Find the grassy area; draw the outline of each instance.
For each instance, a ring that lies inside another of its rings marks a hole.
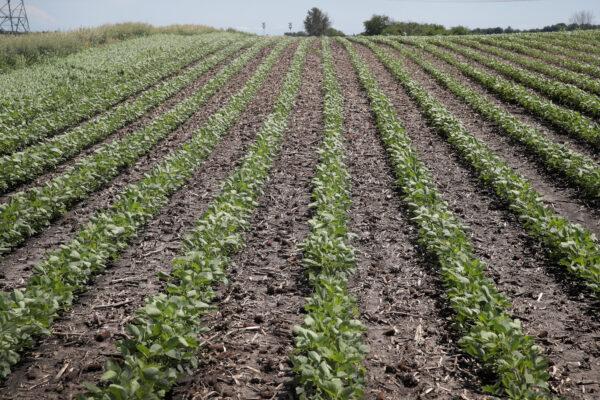
[[[55,32],[33,33],[22,35],[0,35],[0,73],[34,64],[52,57],[68,55],[87,48],[101,45],[136,37],[161,33],[167,33],[187,35],[216,31],[216,29],[201,25],[174,25],[162,27],[155,27],[151,25],[142,23],[120,23],[91,28],[86,28],[65,32]]]

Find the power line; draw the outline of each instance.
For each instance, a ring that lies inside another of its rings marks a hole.
[[[12,0],[6,0],[0,3],[0,32],[7,32],[15,34],[18,33],[26,33],[30,31],[29,23],[24,3],[24,0],[20,0],[16,1]]]

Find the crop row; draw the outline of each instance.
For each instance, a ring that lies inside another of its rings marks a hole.
[[[454,319],[462,335],[458,343],[463,350],[480,361],[498,376],[498,382],[488,390],[516,399],[540,399],[546,397],[548,376],[546,369],[546,362],[531,337],[524,335],[519,321],[512,318],[507,312],[509,301],[498,292],[492,281],[485,277],[485,264],[474,255],[473,245],[457,217],[453,214],[437,189],[430,174],[413,149],[410,140],[397,116],[393,105],[380,88],[375,77],[350,43],[344,39],[344,43],[351,57],[352,62],[369,97],[376,123],[396,177],[397,184],[403,195],[404,201],[412,215],[411,220],[419,227],[419,242],[435,259],[439,265],[449,303],[455,313]],[[396,64],[373,43],[360,41],[367,44],[388,67]],[[409,81],[408,76],[397,67],[393,67],[397,74],[404,73],[404,80]]]
[[[400,51],[402,55],[409,58],[418,64],[441,84],[481,115],[501,128],[506,135],[522,144],[534,154],[539,157],[539,162],[547,169],[563,176],[574,186],[580,188],[589,198],[600,199],[600,167],[591,159],[570,149],[565,145],[554,142],[531,126],[523,122],[476,91],[462,84],[448,74],[438,70],[430,63],[426,61],[415,51],[400,45],[396,42],[383,38],[378,40]]]
[[[570,37],[550,35],[539,35],[537,39],[558,47],[583,53],[593,57],[595,65],[600,64],[600,49],[598,48],[597,43],[594,44],[586,43],[585,36],[575,36],[571,35]]]
[[[553,35],[558,39],[567,40],[575,40],[579,43],[585,43],[591,45],[597,44],[597,40],[600,39],[600,35],[598,34],[598,30],[581,30],[583,31],[567,32]]]
[[[600,70],[590,65],[582,63],[566,58],[562,58],[556,55],[550,54],[545,51],[526,46],[526,45],[511,38],[487,38],[479,37],[475,39],[480,42],[489,44],[507,49],[531,57],[541,60],[549,64],[553,64],[572,71],[589,75],[596,78],[600,78]]]
[[[552,48],[558,51],[567,51],[567,53],[573,56],[577,59],[581,59],[589,63],[596,65],[600,65],[600,51],[596,45],[587,43],[585,41],[586,36],[569,36],[571,37],[552,35],[539,35],[537,39],[542,43],[552,46]]]
[[[79,153],[83,150],[107,137],[115,131],[142,116],[151,109],[162,103],[179,91],[193,82],[212,68],[240,50],[252,43],[253,39],[235,42],[181,74],[170,79],[147,91],[131,102],[122,103],[105,114],[94,119],[63,134],[29,147],[22,151],[10,154],[0,158],[0,192],[4,192],[18,184],[30,181],[50,169]],[[223,41],[217,41],[203,49],[205,57],[223,46]]]
[[[194,61],[202,59],[206,54],[205,47],[209,45],[210,41],[202,41],[192,48],[174,49],[179,51],[156,53],[140,61],[138,68],[134,65],[124,65],[120,68],[121,73],[114,73],[114,79],[123,80],[123,74],[127,79],[122,82],[114,82],[103,74],[98,74],[88,77],[84,85],[76,86],[63,85],[63,89],[59,94],[63,105],[58,109],[47,112],[35,112],[21,122],[11,126],[6,120],[2,122],[3,135],[0,139],[0,154],[9,154],[17,150],[54,134],[100,112],[137,93]],[[29,110],[26,107],[13,111],[11,115],[21,116]],[[223,44],[232,41],[229,37],[222,39]]]
[[[473,60],[493,70],[498,72],[515,81],[532,88],[558,103],[568,106],[594,117],[600,117],[600,98],[592,94],[586,92],[572,85],[546,79],[544,77],[526,70],[498,60],[481,53],[465,47],[458,46],[448,41],[442,40],[431,41],[437,45],[451,50],[464,56],[468,59]]]
[[[586,229],[557,214],[543,203],[540,196],[526,179],[512,169],[482,142],[469,133],[455,116],[445,109],[441,103],[410,78],[399,61],[394,59],[370,41],[369,45],[417,104],[432,127],[447,140],[450,144],[473,169],[484,184],[490,187],[518,218],[530,236],[538,240],[553,259],[575,277],[579,278],[596,294],[600,293],[600,248],[593,234]]]
[[[323,38],[322,45],[324,82],[323,95],[324,139],[319,151],[320,160],[313,183],[312,206],[314,215],[309,222],[311,228],[310,233],[302,243],[303,261],[313,293],[305,306],[306,316],[302,325],[294,328],[296,347],[292,360],[297,380],[296,393],[300,399],[360,399],[364,392],[364,368],[361,363],[367,351],[362,341],[362,336],[365,329],[358,319],[358,312],[354,299],[349,296],[347,285],[348,275],[355,269],[355,253],[349,242],[347,215],[350,204],[350,177],[344,163],[345,153],[343,142],[344,102],[342,92],[335,74],[329,41]]]
[[[76,295],[83,291],[92,277],[102,272],[110,261],[118,257],[121,252],[143,227],[149,221],[167,204],[171,195],[181,188],[202,164],[215,146],[239,118],[259,89],[289,42],[281,40],[241,90],[237,93],[195,133],[192,138],[169,155],[149,172],[143,179],[126,187],[120,194],[115,203],[106,210],[98,213],[70,242],[50,254],[35,267],[35,272],[28,282],[24,290],[16,289],[11,293],[0,293],[0,376],[8,376],[12,365],[18,362],[22,351],[32,346],[37,336],[48,334],[52,323],[60,312],[71,305]]]
[[[563,82],[574,85],[581,89],[600,96],[600,83],[596,80],[584,74],[578,73],[548,64],[545,62],[533,59],[495,46],[493,41],[489,44],[478,41],[470,40],[460,39],[453,40],[460,44],[469,46],[476,49],[489,53],[527,68]]]
[[[261,40],[249,50],[227,66],[197,92],[158,117],[145,127],[120,139],[104,145],[90,155],[81,160],[65,173],[40,186],[12,195],[7,203],[0,206],[0,254],[9,251],[29,237],[50,224],[52,220],[66,212],[73,204],[84,199],[108,183],[121,172],[123,168],[131,165],[187,120],[214,94],[219,90],[254,57],[269,42]]]
[[[67,57],[56,58],[46,63],[0,75],[0,87],[4,88],[0,95],[0,121],[7,126],[19,125],[29,118],[47,111],[58,110],[73,99],[70,94],[90,80],[97,79],[102,76],[110,80],[130,78],[130,72],[139,73],[144,62],[159,57],[163,60],[169,47],[178,53],[206,40],[220,37],[214,34],[205,37],[199,42],[193,39],[173,36],[149,37],[130,40],[107,46],[82,51]],[[131,65],[134,71],[125,68]]]
[[[517,43],[525,46],[528,48],[537,50],[548,55],[552,59],[559,63],[571,66],[580,70],[579,72],[584,72],[597,78],[600,78],[600,67],[594,64],[596,59],[580,52],[572,51],[544,43],[538,40],[532,40],[516,37],[513,40]]]
[[[197,366],[198,336],[204,329],[201,324],[201,317],[213,308],[208,304],[213,298],[212,286],[224,281],[231,257],[243,247],[243,233],[250,228],[250,219],[270,173],[272,164],[279,151],[292,109],[300,87],[303,68],[310,41],[306,40],[299,45],[273,111],[263,125],[255,143],[251,146],[241,165],[226,181],[221,192],[184,240],[183,254],[174,260],[171,272],[162,278],[168,282],[165,291],[147,299],[145,305],[136,311],[134,321],[126,327],[129,338],[120,342],[118,346],[123,362],[109,362],[103,377],[103,387],[88,384],[88,399],[161,399],[183,374],[190,373]]]
[[[428,44],[423,44],[423,49],[460,70],[463,74],[479,83],[492,92],[500,96],[503,100],[517,104],[521,106],[535,115],[562,129],[566,132],[595,146],[600,148],[600,126],[591,119],[573,110],[569,110],[541,97],[531,93],[521,85],[484,71],[467,63],[463,63],[451,54]],[[407,42],[407,43],[419,46],[417,42]]]

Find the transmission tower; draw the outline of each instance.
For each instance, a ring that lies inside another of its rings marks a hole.
[[[24,3],[24,0],[0,0],[0,33],[26,33],[30,31],[29,23]]]

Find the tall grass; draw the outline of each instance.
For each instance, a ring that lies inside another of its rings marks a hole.
[[[149,24],[141,23],[122,23],[99,26],[94,28],[83,28],[66,32],[55,32],[33,33],[21,35],[0,35],[0,73],[31,65],[53,57],[68,55],[90,47],[98,46],[137,37],[161,33],[187,35],[198,34],[216,31],[216,29],[201,25],[174,25],[162,27],[155,27]]]

